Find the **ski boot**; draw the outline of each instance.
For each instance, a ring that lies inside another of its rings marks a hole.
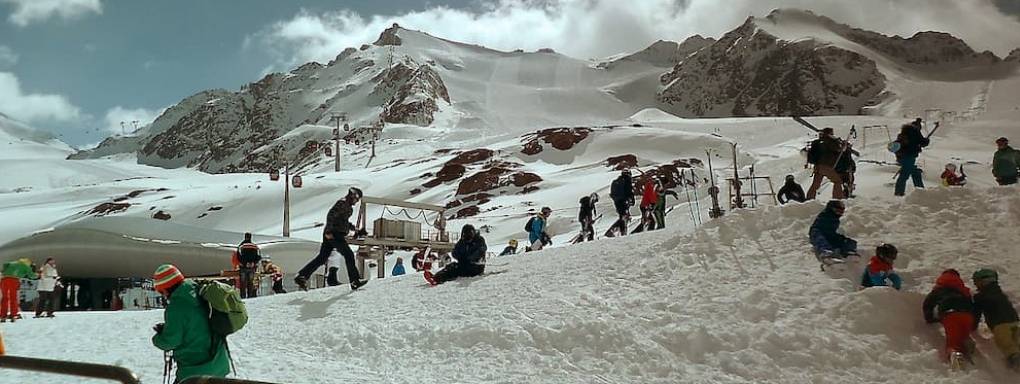
[[[297,275],[294,280],[297,285],[298,285],[299,289],[303,291],[307,291],[309,290],[308,285],[308,278],[300,275]]]
[[[950,353],[950,366],[952,372],[956,372],[963,371],[965,367],[965,358],[963,353],[955,350]]]
[[[5,316],[1,317],[0,318],[0,323],[6,323],[8,318]]]
[[[367,280],[359,280],[355,281],[350,283],[350,284],[352,291],[355,291],[366,284],[367,284]]]
[[[431,285],[437,285],[438,283],[435,279],[433,273],[429,270],[425,270],[423,274],[424,277],[427,282]]]

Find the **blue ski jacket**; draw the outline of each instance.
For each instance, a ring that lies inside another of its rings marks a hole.
[[[856,241],[838,233],[837,230],[840,224],[840,216],[830,209],[826,209],[816,217],[809,230],[809,239],[816,252],[821,252],[829,250],[835,253],[856,252],[857,248]]]
[[[541,214],[537,214],[532,221],[532,227],[529,233],[529,240],[531,245],[540,239],[546,228],[546,218]]]

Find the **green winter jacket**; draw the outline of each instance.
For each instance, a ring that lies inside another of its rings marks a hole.
[[[2,277],[10,277],[30,279],[37,279],[38,277],[31,267],[31,262],[27,259],[20,259],[3,264],[2,271]]]
[[[998,178],[1001,177],[1015,176],[1018,172],[1018,166],[1020,166],[1020,151],[1019,151],[1007,145],[1006,146],[996,151],[993,156],[992,172],[994,177]]]
[[[173,356],[177,369],[175,382],[179,382],[189,377],[205,375],[224,378],[230,371],[230,364],[224,340],[218,340],[215,346],[213,342],[213,337],[209,324],[206,305],[197,297],[197,285],[191,281],[184,281],[170,296],[164,314],[164,326],[162,331],[153,336],[152,342],[155,347],[165,351],[173,351]],[[216,339],[223,339],[219,335]]]

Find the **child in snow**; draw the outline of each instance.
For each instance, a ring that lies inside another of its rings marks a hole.
[[[504,249],[498,256],[512,255],[516,254],[517,247],[519,242],[515,239],[511,239],[508,241],[508,245]]]
[[[780,204],[785,204],[789,201],[794,201],[802,203],[806,201],[806,197],[804,191],[800,185],[796,183],[795,176],[791,174],[786,176],[784,185],[780,189],[777,194],[777,198]]]
[[[941,323],[945,332],[946,344],[943,356],[943,361],[952,361],[954,365],[959,364],[959,359],[970,355],[973,341],[970,340],[970,334],[975,324],[970,290],[966,287],[957,270],[953,269],[946,269],[938,278],[933,289],[926,297],[923,303],[923,315],[927,323]]]
[[[1006,358],[1010,369],[1020,371],[1020,325],[1017,312],[1008,298],[999,286],[997,272],[990,269],[981,269],[972,274],[973,281],[978,291],[973,297],[974,301],[975,329],[983,314],[987,326],[992,331],[996,345]]]
[[[842,259],[848,256],[857,256],[857,241],[837,232],[840,224],[840,220],[845,211],[844,201],[832,200],[827,203],[825,208],[816,218],[809,229],[809,238],[818,259],[824,263],[828,263],[829,259]]]
[[[399,256],[396,260],[396,263],[393,268],[391,274],[391,276],[397,276],[404,275],[406,272],[403,263],[403,258]]]
[[[966,183],[965,176],[956,173],[957,168],[956,164],[951,163],[946,164],[944,172],[940,176],[941,179],[944,186],[961,186]]]
[[[876,247],[876,253],[862,272],[861,281],[862,288],[866,288],[876,286],[888,286],[890,282],[894,288],[898,290],[902,289],[902,280],[893,269],[893,264],[898,254],[898,249],[891,244],[883,243]]]

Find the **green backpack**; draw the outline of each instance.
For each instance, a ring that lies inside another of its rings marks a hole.
[[[225,336],[235,333],[244,327],[248,321],[248,314],[244,303],[241,299],[239,291],[235,287],[216,281],[198,282],[197,295],[206,302],[210,309],[209,313],[210,327],[214,334]]]

